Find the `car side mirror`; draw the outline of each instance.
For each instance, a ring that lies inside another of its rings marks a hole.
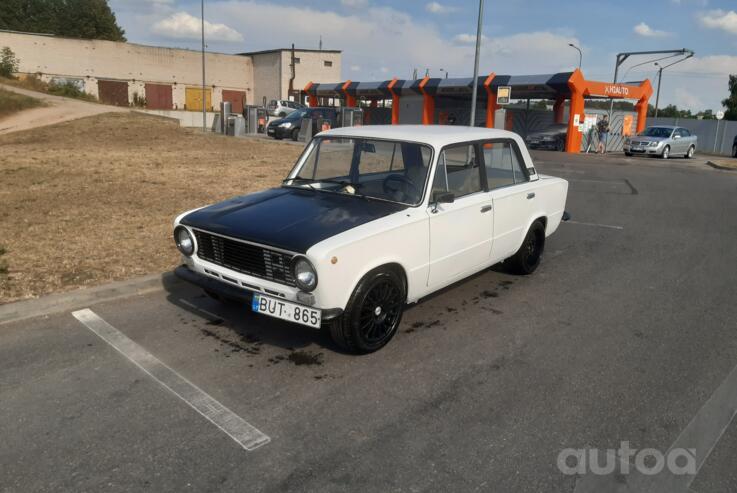
[[[454,194],[451,192],[437,191],[433,193],[433,204],[432,212],[435,213],[437,212],[438,205],[442,203],[453,203],[455,198]]]

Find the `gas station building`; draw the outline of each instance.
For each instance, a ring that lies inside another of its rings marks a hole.
[[[538,75],[498,75],[494,73],[478,78],[476,124],[492,128],[512,128],[510,121],[496,121],[505,112],[498,112],[502,107],[497,100],[498,92],[504,93],[509,87],[511,100],[553,100],[553,123],[564,123],[566,99],[568,102],[568,128],[565,151],[575,153],[580,152],[585,115],[585,99],[614,100],[635,100],[636,132],[641,132],[646,126],[648,102],[653,90],[649,80],[634,84],[612,83],[587,80],[579,69],[572,72]],[[394,79],[375,82],[358,82],[349,80],[341,83],[308,83],[303,92],[309,96],[309,106],[317,106],[330,99],[339,99],[344,107],[364,107],[364,124],[376,123],[378,114],[391,102],[391,114],[382,119],[387,123],[457,124],[466,126],[470,120],[470,107],[473,88],[473,78],[425,78],[415,80]],[[626,135],[632,132],[632,122],[626,120],[621,134]]]

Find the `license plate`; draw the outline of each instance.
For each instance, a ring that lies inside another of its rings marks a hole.
[[[259,313],[284,320],[316,328],[320,328],[321,318],[321,312],[320,310],[259,294],[254,294],[251,307],[253,312]]]
[[[275,132],[275,130],[271,128],[269,128],[268,130],[267,128],[267,133],[270,134],[274,134]]]

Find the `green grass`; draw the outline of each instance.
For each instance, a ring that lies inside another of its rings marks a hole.
[[[0,117],[4,117],[20,111],[46,105],[43,101],[31,97],[0,89]]]

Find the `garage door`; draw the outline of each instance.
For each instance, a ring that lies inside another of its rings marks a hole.
[[[187,87],[185,93],[185,109],[189,111],[202,111],[202,87]],[[211,109],[211,89],[207,88],[205,91],[205,107],[209,112]]]
[[[230,102],[232,106],[231,110],[233,113],[242,114],[246,96],[245,91],[227,90],[222,90],[222,100],[225,102]]]
[[[172,88],[170,85],[145,83],[146,107],[150,109],[170,110],[173,109]]]
[[[128,82],[120,81],[102,80],[98,80],[98,89],[100,101],[106,104],[121,106],[129,106],[128,87]]]

